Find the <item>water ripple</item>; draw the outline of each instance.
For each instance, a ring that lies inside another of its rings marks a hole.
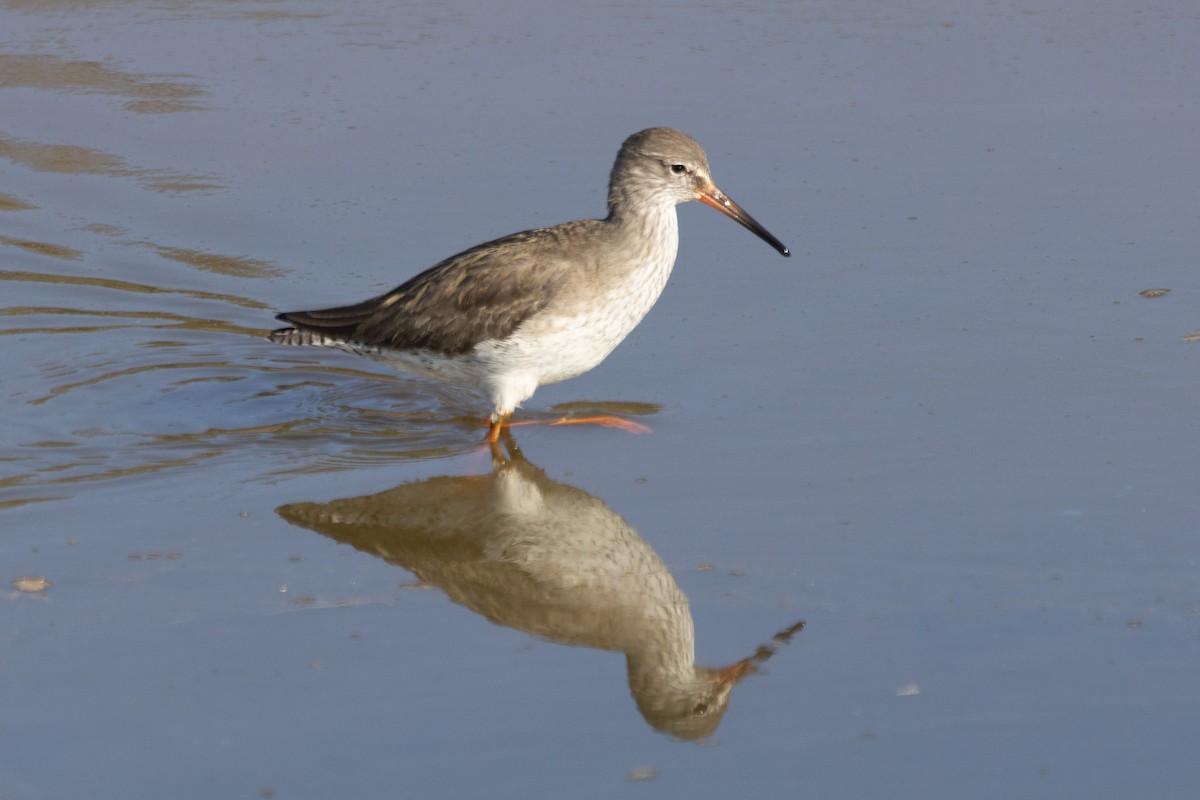
[[[94,276],[0,270],[0,278],[21,303],[0,308],[2,394],[9,417],[0,437],[0,509],[70,496],[91,485],[148,480],[157,475],[210,467],[216,461],[239,480],[273,481],[289,475],[332,472],[404,460],[425,460],[466,454],[481,447],[488,403],[473,392],[427,380],[371,370],[372,363],[334,350],[282,348],[265,341],[263,303],[237,295],[149,285]],[[642,404],[578,403],[548,410],[522,412],[524,420],[556,419],[564,415],[653,414],[658,408]]]

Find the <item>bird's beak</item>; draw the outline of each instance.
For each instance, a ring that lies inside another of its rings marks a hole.
[[[718,671],[717,685],[721,687],[732,687],[740,682],[749,675],[758,671],[751,658],[742,660],[722,669]]]
[[[768,231],[750,215],[723,193],[715,185],[711,185],[697,192],[697,200],[727,215],[754,233],[773,247],[784,256],[790,256],[790,250]]]

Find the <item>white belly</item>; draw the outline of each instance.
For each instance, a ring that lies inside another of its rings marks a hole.
[[[673,266],[674,254],[672,247],[669,258],[646,264],[631,274],[632,280],[573,309],[560,307],[549,309],[529,320],[505,340],[484,342],[472,354],[493,369],[491,392],[498,408],[502,410],[517,406],[531,395],[538,385],[550,384],[577,376],[597,366],[639,323],[661,295]]]
[[[400,370],[480,390],[491,399],[499,416],[507,415],[532,395],[538,386],[562,381],[586,372],[600,363],[639,323],[661,295],[674,265],[677,237],[672,207],[666,230],[646,239],[658,245],[636,254],[641,264],[604,292],[597,293],[595,284],[553,299],[548,306],[523,323],[508,338],[483,341],[469,353],[450,357],[427,351],[392,351],[350,346],[358,352],[379,359]]]

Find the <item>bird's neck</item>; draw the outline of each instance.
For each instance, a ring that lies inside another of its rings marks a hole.
[[[660,692],[665,687],[685,685],[692,680],[695,672],[695,655],[694,630],[691,616],[684,598],[676,607],[665,607],[668,612],[640,631],[641,637],[637,643],[626,650],[628,675],[632,692],[636,695],[642,692]]]
[[[613,230],[617,238],[626,242],[632,247],[644,252],[644,261],[664,262],[673,264],[678,245],[678,221],[675,205],[645,198],[632,197],[616,203],[610,200],[609,215],[605,221]]]

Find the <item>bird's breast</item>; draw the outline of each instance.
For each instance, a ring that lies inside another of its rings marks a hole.
[[[615,273],[598,274],[576,291],[566,292],[529,319],[506,341],[492,344],[506,359],[527,361],[537,373],[539,385],[568,379],[595,367],[635,328],[657,301],[665,286],[674,264],[675,247],[637,254],[637,262]]]

